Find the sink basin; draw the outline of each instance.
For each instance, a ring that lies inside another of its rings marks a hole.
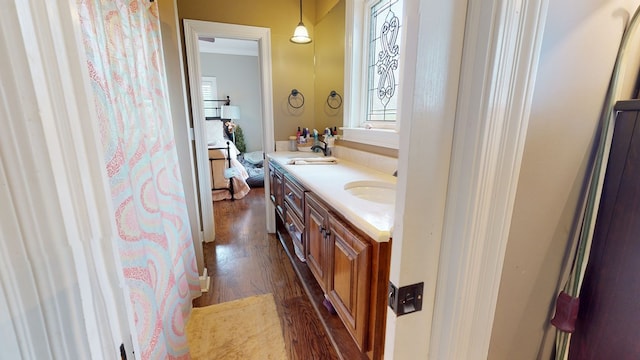
[[[344,189],[352,195],[361,199],[382,204],[394,204],[396,196],[396,185],[392,183],[380,181],[355,181],[345,184]]]

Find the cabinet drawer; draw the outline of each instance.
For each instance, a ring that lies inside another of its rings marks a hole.
[[[285,226],[292,239],[293,244],[295,252],[298,257],[302,262],[306,261],[305,255],[304,240],[304,226],[302,221],[292,210],[289,203],[285,203]]]
[[[284,179],[284,198],[285,202],[289,204],[292,210],[297,214],[300,219],[304,219],[304,188],[291,178],[289,174],[285,174]]]
[[[269,161],[268,167],[269,171],[270,197],[271,201],[276,205],[275,188],[274,189],[275,183],[275,168],[271,161]]]
[[[282,219],[284,215],[284,203],[283,194],[284,190],[283,183],[284,181],[283,176],[282,169],[278,166],[269,162],[269,170],[270,192],[270,197],[276,208],[276,212]]]

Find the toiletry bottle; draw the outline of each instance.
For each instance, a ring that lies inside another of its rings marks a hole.
[[[305,128],[305,142],[308,143],[311,135],[309,129],[307,128]]]
[[[300,127],[297,127],[296,140],[297,143],[300,143],[301,141],[301,131]]]
[[[335,136],[338,134],[337,129],[338,128],[334,126],[332,135]]]

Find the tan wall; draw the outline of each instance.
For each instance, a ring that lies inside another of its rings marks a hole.
[[[316,0],[316,23],[320,23],[323,18],[331,11],[333,11],[333,9],[339,2],[343,2],[342,6],[344,9],[344,0]],[[344,20],[344,16],[341,18]],[[344,30],[344,24],[343,27]],[[344,15],[344,11],[343,14]]]
[[[526,140],[514,211],[504,265],[488,359],[549,359],[553,346],[554,328],[549,325],[560,280],[561,269],[569,251],[567,247],[586,174],[598,122],[622,32],[624,17],[621,10],[625,7],[632,13],[639,1],[633,6],[622,0],[603,2],[599,0],[571,0],[559,2],[550,2],[535,86],[531,117]]]
[[[314,100],[315,96],[314,71],[314,53],[315,41],[306,45],[294,44],[289,41],[295,27],[299,21],[299,0],[273,0],[269,1],[247,0],[222,1],[218,0],[178,0],[178,14],[181,24],[184,19],[191,19],[271,28],[273,93],[274,99],[274,130],[275,140],[286,140],[288,136],[294,134],[297,126],[314,128]],[[316,7],[313,1],[305,0],[303,4],[303,21],[309,30],[310,36],[314,39],[314,33],[316,14]],[[288,107],[287,102],[288,96],[293,88],[303,92],[306,101],[304,107],[298,110],[293,110]]]
[[[342,98],[344,94],[344,71],[345,37],[345,1],[342,0],[316,24],[315,35],[315,117],[314,126],[321,134],[325,128],[341,127],[343,123],[343,105],[337,106],[333,98],[330,103],[335,109],[328,106],[327,98],[332,90],[336,91]]]

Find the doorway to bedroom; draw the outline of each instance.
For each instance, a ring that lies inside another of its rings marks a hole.
[[[262,96],[259,85],[260,75],[258,44],[256,40],[229,39],[220,37],[213,38],[200,37],[199,41],[202,87],[206,139],[208,148],[214,206],[216,201],[243,198],[250,189],[264,186],[262,131]],[[230,141],[231,152],[230,161],[226,159],[226,151],[215,151],[210,149],[220,148],[226,150],[226,141]],[[233,185],[224,175],[227,168],[238,170],[227,174],[235,176]],[[221,131],[214,131],[215,126]]]
[[[274,148],[273,125],[270,40],[269,29],[238,25],[191,20],[184,20],[187,66],[192,109],[198,184],[204,241],[211,242],[215,240],[214,200],[224,201],[231,198],[240,199],[248,193],[250,189],[264,186],[264,171],[262,167],[264,149]]]

